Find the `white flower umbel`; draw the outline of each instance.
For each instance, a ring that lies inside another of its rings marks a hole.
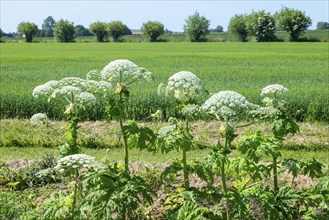
[[[71,96],[73,94],[74,96],[80,93],[81,93],[81,89],[77,87],[73,86],[63,86],[63,87],[59,89],[56,91],[54,92],[60,95],[62,95],[67,96],[67,95]]]
[[[100,76],[102,80],[110,82],[114,85],[119,82],[123,82],[128,83],[133,81],[144,80],[148,80],[152,74],[150,72],[143,68],[139,68],[136,64],[128,60],[124,59],[120,59],[112,61],[108,64],[108,65],[103,68],[100,73]]]
[[[212,114],[218,114],[227,116],[240,113],[240,112],[244,110],[251,105],[246,99],[244,96],[236,92],[232,91],[222,91],[220,92],[215,94],[210,97],[202,106],[202,110]]]
[[[100,80],[100,74],[98,70],[93,70],[89,71],[86,75],[86,79],[89,80],[96,80],[96,81]]]
[[[263,96],[269,94],[286,94],[288,91],[289,90],[282,85],[278,84],[272,84],[274,85],[269,85],[263,88],[261,94],[259,95]]]
[[[42,113],[37,113],[33,115],[30,119],[31,124],[36,125],[42,124],[46,124],[48,120],[48,118],[46,114]]]
[[[85,154],[76,154],[72,155],[66,156],[57,161],[57,165],[53,168],[63,174],[73,174],[74,170],[78,170],[82,168],[95,171],[106,168],[106,166],[95,161],[95,158]]]
[[[53,93],[56,88],[58,88],[59,84],[59,81],[52,80],[44,84],[38,86],[34,88],[33,93],[32,91],[32,96],[35,98],[43,98],[41,97],[47,98]]]
[[[104,81],[86,80],[87,86],[86,91],[93,94],[102,95],[102,96],[106,94],[111,94],[112,92],[113,87],[111,83]]]
[[[181,111],[184,116],[193,117],[199,114],[200,110],[200,106],[193,104],[189,104],[185,106],[184,106]]]
[[[87,107],[88,105],[89,107],[95,105],[96,103],[96,97],[92,94],[88,92],[84,92],[80,93],[76,96],[75,100],[77,104]]]
[[[254,118],[260,118],[258,119],[265,118],[274,118],[278,117],[282,115],[281,111],[276,108],[270,107],[260,107],[254,110],[249,111],[249,114]]]
[[[142,67],[139,67],[137,70],[136,76],[134,78],[138,79],[140,81],[152,82],[154,81],[154,77],[152,73],[146,69]]]
[[[168,79],[168,83],[165,88],[165,85],[161,83],[158,88],[158,94],[160,94],[164,92],[166,95],[174,95],[174,97],[178,100],[182,102],[187,103],[193,100],[196,100],[202,93],[202,92],[206,90],[201,86],[200,81],[200,79],[194,74],[190,72],[186,71],[183,71],[176,73],[173,75]]]
[[[82,79],[78,77],[66,77],[62,79],[59,82],[60,86],[64,87],[65,86],[73,86],[78,88],[82,90],[85,90],[86,86],[86,80]]]

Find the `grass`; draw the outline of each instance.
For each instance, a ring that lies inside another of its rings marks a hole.
[[[54,148],[50,149],[49,148],[37,147],[18,148],[16,147],[1,147],[0,150],[1,157],[0,162],[8,161],[23,160],[37,160],[42,158],[46,154],[54,154],[57,158],[58,154],[58,150]],[[179,152],[172,151],[167,154],[163,154],[159,153],[155,154],[150,152],[145,151],[141,151],[137,149],[131,149],[129,152],[130,162],[136,162],[158,164],[170,163],[175,161],[176,159],[180,159],[181,155]],[[310,159],[315,158],[319,160],[328,165],[329,161],[328,151],[322,151],[318,152],[314,151],[298,150],[282,150],[282,159],[291,158],[305,161]],[[124,153],[123,149],[117,148],[109,149],[108,156],[109,161],[119,161],[123,163]],[[93,156],[99,161],[103,159],[107,153],[107,149],[88,149],[84,148],[83,153]],[[202,158],[206,156],[210,151],[210,149],[200,149],[196,150],[189,151],[187,155],[189,159]],[[234,151],[233,155],[238,157],[238,153]],[[271,161],[271,157],[267,157],[266,161]]]
[[[44,103],[37,102],[31,98],[31,94],[34,87],[53,79],[57,80],[67,76],[76,76],[84,78],[86,73],[93,69],[102,69],[109,61],[121,58],[129,59],[153,72],[156,78],[156,82],[149,84],[142,83],[132,88],[133,102],[131,109],[142,106],[135,112],[139,119],[160,107],[163,102],[156,95],[156,90],[158,83],[165,82],[173,73],[184,70],[190,71],[196,74],[212,94],[222,90],[232,90],[242,93],[251,101],[256,103],[260,101],[258,94],[265,85],[277,83],[282,84],[290,90],[287,98],[291,103],[290,113],[298,120],[317,120],[329,122],[329,90],[327,86],[329,82],[328,71],[328,43],[233,43],[94,43],[79,44],[75,43],[62,44],[58,43],[50,44],[1,44],[1,71],[0,78],[1,118],[27,118],[38,111],[51,111]],[[104,116],[101,107],[93,118],[98,119]],[[58,109],[52,114],[58,116],[63,111]],[[169,102],[164,107],[174,108]]]
[[[26,120],[2,120],[0,124],[1,135],[0,146],[0,161],[8,161],[18,159],[23,160],[40,159],[45,153],[52,153],[58,156],[58,151],[57,146],[63,144],[63,135],[56,134],[51,129],[44,126],[33,126]],[[300,132],[293,136],[287,137],[282,150],[283,158],[292,158],[306,160],[314,157],[328,164],[329,164],[329,138],[327,134],[328,124],[310,123],[299,123],[300,128]],[[124,156],[123,148],[120,148],[120,144],[118,136],[119,126],[117,122],[83,122],[79,130],[78,141],[79,145],[83,147],[84,153],[95,156],[97,160],[101,160],[106,154],[107,149],[109,149],[108,156],[110,160],[123,160]],[[213,122],[206,122],[198,121],[190,124],[194,136],[197,143],[210,146],[216,142],[218,130],[218,124]],[[160,163],[172,162],[176,158],[180,158],[181,154],[174,151],[167,154],[153,153],[136,149],[130,149],[130,161],[135,162]],[[257,124],[244,129],[237,129],[239,137],[247,131],[255,131],[260,129],[265,134],[269,132],[269,127],[262,124]],[[189,158],[201,158],[209,154],[210,148],[196,148],[188,153]],[[52,121],[51,125],[62,134],[65,132],[65,122],[61,121],[60,122]],[[144,122],[152,128],[162,127],[165,123],[156,124]],[[235,151],[234,156],[240,156]]]

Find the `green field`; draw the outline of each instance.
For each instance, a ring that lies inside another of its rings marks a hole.
[[[298,120],[316,120],[329,122],[329,106],[328,43],[291,43],[287,42],[267,43],[245,43],[232,42],[228,43],[84,43],[20,44],[1,43],[1,60],[0,91],[1,105],[0,110],[2,118],[27,118],[36,112],[45,111],[52,111],[50,115],[54,117],[59,117],[61,110],[55,111],[33,100],[31,94],[34,87],[53,79],[57,80],[67,76],[73,76],[84,77],[87,72],[94,69],[101,69],[110,61],[122,58],[128,59],[150,70],[156,76],[156,82],[149,84],[139,84],[132,89],[133,96],[130,110],[134,112],[134,118],[138,119],[161,107],[174,111],[172,103],[156,96],[157,85],[161,82],[166,82],[167,78],[174,73],[184,70],[193,72],[197,75],[208,90],[213,93],[223,90],[233,90],[241,93],[251,101],[258,103],[260,90],[267,85],[277,83],[282,84],[289,89],[288,99],[291,104],[289,112]],[[103,118],[102,110],[100,105],[92,119]]]

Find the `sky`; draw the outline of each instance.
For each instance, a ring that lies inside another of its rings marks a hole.
[[[203,16],[210,20],[210,28],[214,28],[218,25],[223,26],[226,32],[230,18],[237,14],[249,13],[253,11],[266,10],[264,11],[274,13],[284,7],[294,8],[305,12],[312,20],[312,26],[308,29],[315,29],[318,21],[329,21],[329,0],[323,0],[316,1],[308,0],[301,1],[293,0],[284,1],[274,0],[259,0],[251,1],[247,0],[215,1],[203,1],[199,0],[189,1],[164,1],[156,0],[140,1],[136,0],[126,1],[118,1],[64,0],[40,0],[36,1],[24,0],[0,0],[1,11],[0,22],[0,26],[5,33],[16,32],[18,24],[23,21],[27,21],[35,23],[40,29],[45,17],[52,16],[56,21],[63,18],[75,23],[73,25],[82,25],[88,28],[91,23],[98,21],[109,22],[115,20],[120,20],[131,29],[139,29],[143,23],[150,20],[162,22],[166,28],[172,31],[182,31],[186,19],[197,11]]]

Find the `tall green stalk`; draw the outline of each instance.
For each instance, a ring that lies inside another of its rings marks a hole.
[[[126,135],[124,131],[123,123],[123,119],[122,112],[124,111],[120,111],[119,117],[119,121],[122,134],[124,144],[125,152],[125,156],[124,160],[125,164],[125,170],[128,174],[129,170],[129,154],[128,141]],[[124,100],[123,99],[123,92],[122,87],[119,94],[119,102],[121,105]],[[120,71],[120,86],[122,86],[122,74]]]
[[[125,156],[124,160],[125,164],[125,171],[128,172],[129,172],[129,155],[128,151],[129,151],[127,138],[124,131],[122,119],[121,115],[120,113],[120,117],[119,121],[122,134],[124,143],[125,151]]]
[[[76,116],[72,116],[71,118],[70,125],[69,129],[71,137],[69,139],[69,143],[71,147],[72,153],[78,153],[77,138],[78,134],[77,129],[78,131],[78,117]]]
[[[74,190],[73,199],[71,211],[72,217],[71,216],[72,220],[74,220],[75,216],[75,209],[77,201],[77,185],[78,175],[78,171],[79,170],[75,169],[74,184]]]
[[[279,188],[278,185],[278,180],[277,165],[277,157],[275,156],[273,156],[273,174],[274,188],[274,192],[277,193]]]
[[[225,197],[226,196],[228,192],[227,187],[226,178],[225,163],[225,159],[228,153],[229,152],[227,148],[229,144],[228,141],[228,132],[231,130],[227,129],[226,128],[225,135],[224,145],[223,154],[226,156],[222,158],[221,164],[220,171],[222,186],[224,193]],[[226,219],[228,220],[230,219],[229,212],[228,204],[227,203],[225,207],[226,213]],[[220,141],[218,141],[218,149],[220,146]]]
[[[187,154],[186,156],[187,152],[187,146],[183,145],[185,146],[182,146],[183,155],[182,159],[183,165],[184,184],[185,190],[188,191],[189,189],[189,176],[187,168]],[[186,131],[189,132],[188,116],[187,118],[187,115],[185,121]]]
[[[184,180],[184,184],[185,190],[187,190],[188,192],[189,188],[189,178],[187,168],[186,148],[187,147],[183,146],[183,160],[182,158],[183,162],[183,170]]]

